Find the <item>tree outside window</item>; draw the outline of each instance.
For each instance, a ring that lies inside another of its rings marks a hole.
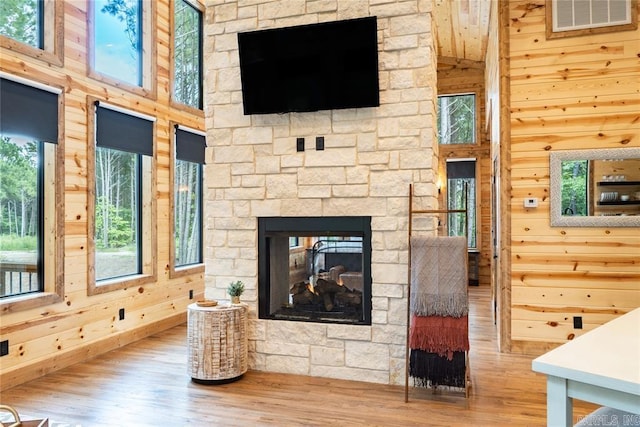
[[[129,153],[109,148],[96,147],[96,201],[95,224],[96,261],[95,268],[96,280],[100,280],[140,273],[138,247],[139,238],[138,234],[139,214],[139,154]]]
[[[438,97],[438,135],[440,144],[474,144],[476,141],[476,119],[475,94],[464,94],[462,95],[447,95]]]
[[[463,213],[452,213],[448,214],[448,236],[462,236],[467,235],[469,249],[477,249],[477,243],[476,182],[475,174],[476,160],[463,160],[461,161],[447,161],[447,208],[451,210],[461,210],[466,209],[466,215]]]
[[[2,0],[0,3],[0,34],[20,42],[40,49],[44,49],[44,27],[43,16],[44,0]]]
[[[41,290],[37,272],[38,261],[41,257],[40,230],[40,199],[42,191],[38,166],[43,164],[42,157],[41,143],[27,139],[0,136],[0,208],[0,271],[2,275],[0,283],[0,297],[24,294]]]
[[[201,185],[202,181],[202,166],[198,163],[182,160],[176,160],[175,171],[175,266],[179,267],[187,265],[201,263],[202,259],[201,231],[202,193]]]
[[[184,0],[174,0],[174,53],[173,57],[174,65],[174,100],[197,109],[202,109],[202,13]]]

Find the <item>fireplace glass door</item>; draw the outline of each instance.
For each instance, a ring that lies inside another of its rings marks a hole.
[[[271,217],[259,219],[259,293],[259,317],[269,319],[318,322],[325,323],[370,324],[371,320],[371,236],[370,217]]]

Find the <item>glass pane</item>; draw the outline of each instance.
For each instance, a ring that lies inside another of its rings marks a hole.
[[[40,186],[38,165],[42,165],[40,143],[21,138],[13,138],[2,135],[0,141],[0,210],[0,297],[36,292],[40,291],[38,276],[38,262],[40,251],[39,200]]]
[[[476,122],[475,121],[475,94],[468,94],[466,95],[444,96],[438,97],[438,135],[440,144],[472,144],[476,142],[475,137]]]
[[[192,162],[177,160],[175,167],[175,211],[174,215],[175,221],[175,266],[182,266],[202,262],[201,216],[202,208],[201,175],[202,165]]]
[[[94,0],[95,34],[94,45],[94,70],[134,85],[141,86],[141,8],[138,0]]]
[[[477,248],[476,235],[476,202],[475,197],[476,191],[474,178],[458,178],[456,179],[448,179],[447,197],[448,205],[448,209],[457,210],[467,208],[467,215],[468,225],[465,224],[465,213],[454,213],[448,214],[448,236],[465,236],[465,227],[467,227],[468,245],[469,248]],[[466,198],[465,195],[465,187],[466,189]]]
[[[0,34],[37,48],[44,49],[43,42],[41,25],[42,1],[36,0],[2,0],[0,3]]]
[[[201,13],[183,0],[176,0],[175,5],[175,14],[174,21],[175,25],[174,54],[174,92],[175,100],[195,108],[202,108],[201,95],[202,90],[201,65]]]
[[[95,228],[95,239],[96,251],[95,268],[96,280],[111,278],[141,273],[139,262],[139,246],[138,241],[140,196],[139,191],[139,155],[106,148],[97,147],[96,151]]]
[[[561,207],[563,215],[571,215],[584,216],[588,215],[588,160],[577,160],[575,161],[561,161],[562,184]]]

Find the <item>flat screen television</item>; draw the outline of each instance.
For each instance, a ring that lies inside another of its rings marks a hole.
[[[238,39],[244,115],[257,114],[299,112],[379,106],[377,27],[376,17],[362,18],[290,27],[238,33]]]

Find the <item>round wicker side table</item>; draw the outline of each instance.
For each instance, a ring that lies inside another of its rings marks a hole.
[[[237,304],[208,307],[202,307],[194,303],[188,306],[188,362],[190,376],[194,382],[205,384],[218,384],[234,381],[240,378],[248,369],[247,317],[248,309],[245,304]]]

